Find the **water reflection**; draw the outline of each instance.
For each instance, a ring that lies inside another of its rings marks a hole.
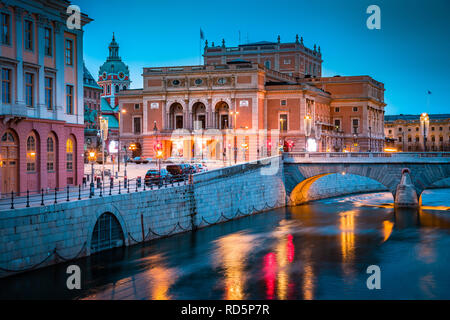
[[[334,299],[418,299],[450,299],[450,293],[448,289],[450,261],[450,216],[447,211],[409,210],[349,203],[341,198],[284,209],[276,210],[199,230],[194,234],[187,233],[137,246],[96,255],[77,261],[83,271],[82,291],[74,292],[65,288],[65,264],[55,266],[0,280],[0,299],[35,298],[94,299]],[[372,264],[379,265],[383,271],[382,290],[376,293],[368,290],[365,285],[367,267]],[[362,194],[361,199],[365,201],[374,196]]]
[[[223,298],[229,300],[241,300],[246,298],[244,291],[247,274],[244,271],[248,254],[252,248],[252,236],[241,233],[236,233],[221,238],[217,240],[217,252],[216,256],[220,265],[222,265],[224,272],[225,294]]]

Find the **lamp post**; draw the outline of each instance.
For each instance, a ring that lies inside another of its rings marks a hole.
[[[422,113],[420,117],[420,123],[422,128],[421,132],[422,130],[424,145],[424,152],[428,151],[426,149],[427,138],[429,125],[429,117],[427,113]]]
[[[236,128],[237,122],[237,115],[240,113],[237,111],[231,111],[230,114],[233,115],[234,115],[234,121],[233,125],[234,137],[234,159],[235,165],[237,162],[237,151],[238,153],[237,146]]]
[[[94,164],[96,157],[96,155],[94,151],[90,151],[89,154],[89,160],[91,163],[91,175],[90,192],[90,197],[94,196]]]

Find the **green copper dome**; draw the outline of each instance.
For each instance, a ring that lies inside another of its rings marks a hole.
[[[121,59],[118,54],[119,50],[119,46],[115,39],[113,32],[113,37],[111,42],[109,46],[109,55],[106,62],[99,68],[99,81],[103,81],[112,78],[114,78],[113,75],[117,75],[116,79],[121,80],[129,80],[129,71],[128,67]]]

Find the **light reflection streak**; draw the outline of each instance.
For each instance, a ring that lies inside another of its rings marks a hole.
[[[354,234],[355,226],[355,217],[356,213],[353,209],[340,214],[340,218],[341,244],[341,248],[342,256],[344,264],[343,265],[344,273],[348,275],[354,272],[349,268],[350,264],[354,260],[355,256],[355,232]]]
[[[390,236],[392,233],[394,225],[394,223],[388,220],[384,220],[386,221],[383,221],[383,235],[384,237],[383,242],[387,241]]]
[[[225,294],[224,299],[229,300],[241,300],[246,298],[246,295],[244,291],[246,280],[246,275],[244,271],[247,257],[252,247],[252,242],[253,238],[251,236],[239,233],[235,233],[221,238],[218,241],[218,262],[222,265],[225,270],[224,278],[225,286]]]

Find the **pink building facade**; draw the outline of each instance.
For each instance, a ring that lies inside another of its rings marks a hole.
[[[0,167],[1,194],[5,196],[12,192],[23,195],[28,191],[32,192],[81,184],[83,175],[84,114],[83,105],[83,30],[69,30],[66,25],[68,1],[29,1],[25,3],[13,0],[6,3],[0,2],[0,10],[2,25],[2,32],[0,42],[1,95],[0,114],[0,146],[1,152]],[[81,24],[84,25],[92,20],[81,13]]]

